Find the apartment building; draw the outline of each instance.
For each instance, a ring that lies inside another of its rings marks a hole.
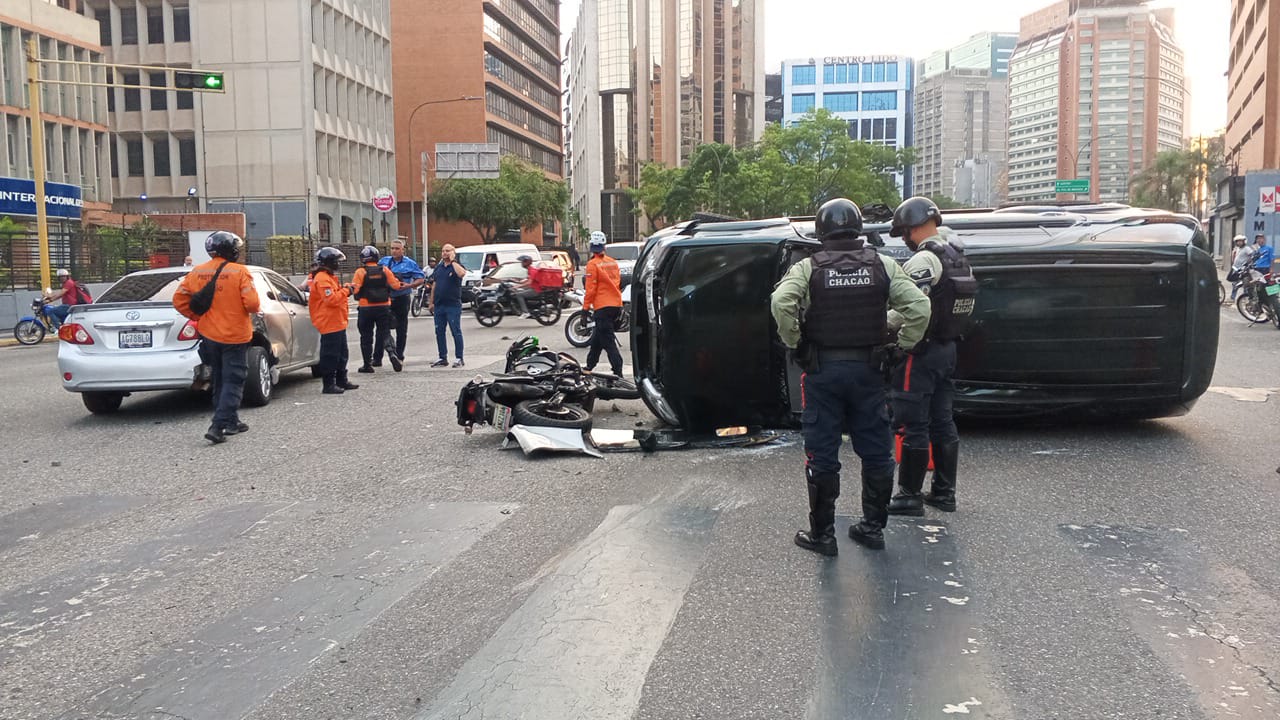
[[[1280,119],[1276,116],[1280,104],[1280,2],[1264,0],[1231,0],[1231,49],[1229,58],[1226,139],[1226,149],[1240,173],[1264,169],[1280,169]]]

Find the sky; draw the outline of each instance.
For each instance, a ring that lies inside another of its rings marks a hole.
[[[1017,32],[1020,17],[1050,4],[1050,0],[765,0],[765,54],[767,70],[776,72],[783,59],[830,55],[893,54],[921,58],[964,41],[974,34],[986,31]],[[1188,130],[1190,135],[1215,133],[1226,125],[1226,74],[1229,51],[1230,3],[1226,0],[1152,0],[1151,6],[1176,8],[1175,32],[1184,52],[1191,100]],[[561,7],[563,36],[567,39],[577,19],[579,4],[587,0],[564,0]]]

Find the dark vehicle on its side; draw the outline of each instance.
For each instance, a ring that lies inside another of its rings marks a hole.
[[[1030,417],[1064,415],[1116,418],[1155,418],[1185,414],[1209,386],[1216,359],[1219,317],[1217,276],[1204,233],[1191,217],[1118,205],[1018,207],[945,213],[944,222],[964,243],[980,287],[973,325],[959,347],[956,414],[977,417]],[[769,311],[769,295],[788,267],[818,250],[811,220],[785,219],[685,224],[662,230],[649,240],[636,265],[632,297],[632,344],[634,373],[648,407],[665,422],[694,431],[745,425],[788,427],[799,425],[800,369],[789,361]],[[888,224],[867,224],[864,237],[883,252],[903,262],[910,254],[901,240],[888,237]]]

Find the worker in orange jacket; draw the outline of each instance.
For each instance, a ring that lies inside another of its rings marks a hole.
[[[623,306],[620,284],[620,270],[616,261],[604,253],[607,238],[602,231],[591,232],[589,249],[593,256],[587,265],[584,282],[585,293],[582,307],[593,313],[594,325],[586,361],[586,369],[591,372],[597,364],[602,350],[607,354],[613,374],[621,377],[623,370],[623,361],[616,338],[616,328]]]
[[[361,267],[354,273],[351,285],[352,295],[358,299],[357,321],[363,364],[357,371],[361,373],[373,373],[375,367],[380,367],[382,357],[385,350],[395,371],[401,372],[403,360],[390,340],[391,314],[391,291],[405,287],[392,272],[379,264],[380,253],[373,245],[366,245],[360,252]]]
[[[341,394],[347,390],[358,390],[358,385],[350,382],[348,378],[348,365],[349,353],[346,331],[349,315],[348,306],[349,290],[340,283],[337,277],[340,262],[345,261],[345,255],[335,247],[322,247],[315,254],[315,269],[309,279],[309,309],[312,322],[320,334],[320,354],[318,366],[323,382],[322,394]]]
[[[205,244],[210,260],[192,269],[182,280],[173,297],[173,306],[183,315],[198,322],[203,350],[202,355],[212,367],[212,387],[216,405],[211,425],[204,437],[213,444],[225,443],[226,436],[246,432],[249,426],[239,420],[238,412],[247,375],[247,353],[253,334],[251,315],[260,311],[260,300],[248,269],[237,262],[244,247],[243,239],[233,233],[220,231],[210,234]],[[215,282],[212,302],[203,314],[195,312],[191,306],[192,297],[211,282]]]

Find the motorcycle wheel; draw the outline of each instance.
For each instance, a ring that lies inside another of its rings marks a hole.
[[[512,411],[513,423],[538,427],[548,427],[574,429],[588,429],[591,424],[591,417],[589,412],[583,408],[568,404],[552,404],[545,400],[527,400],[517,404]]]
[[[550,326],[555,324],[561,319],[562,311],[558,303],[544,303],[539,310],[534,316],[535,321],[544,326]]]
[[[1227,295],[1225,285],[1220,281],[1218,284],[1218,298],[1220,306],[1226,302]]]
[[[573,347],[580,348],[588,347],[590,340],[593,329],[593,325],[588,318],[588,313],[584,310],[578,310],[570,315],[565,325],[565,338]]]
[[[478,323],[485,327],[493,327],[499,324],[503,317],[504,311],[500,304],[492,302],[483,302],[476,305],[475,312]]]
[[[1266,312],[1257,301],[1253,294],[1246,292],[1237,298],[1236,305],[1238,312],[1246,319],[1253,323],[1267,322]]]
[[[615,399],[632,400],[641,398],[641,394],[637,385],[632,381],[618,376],[601,374],[591,376],[592,381],[596,388],[596,397],[602,400],[610,400]]]
[[[16,340],[23,345],[35,345],[41,342],[44,338],[46,334],[46,330],[43,325],[33,320],[22,320],[14,328],[13,333]]]
[[[422,314],[423,306],[421,298],[419,294],[415,293],[411,302],[410,312],[413,317],[418,317]]]

